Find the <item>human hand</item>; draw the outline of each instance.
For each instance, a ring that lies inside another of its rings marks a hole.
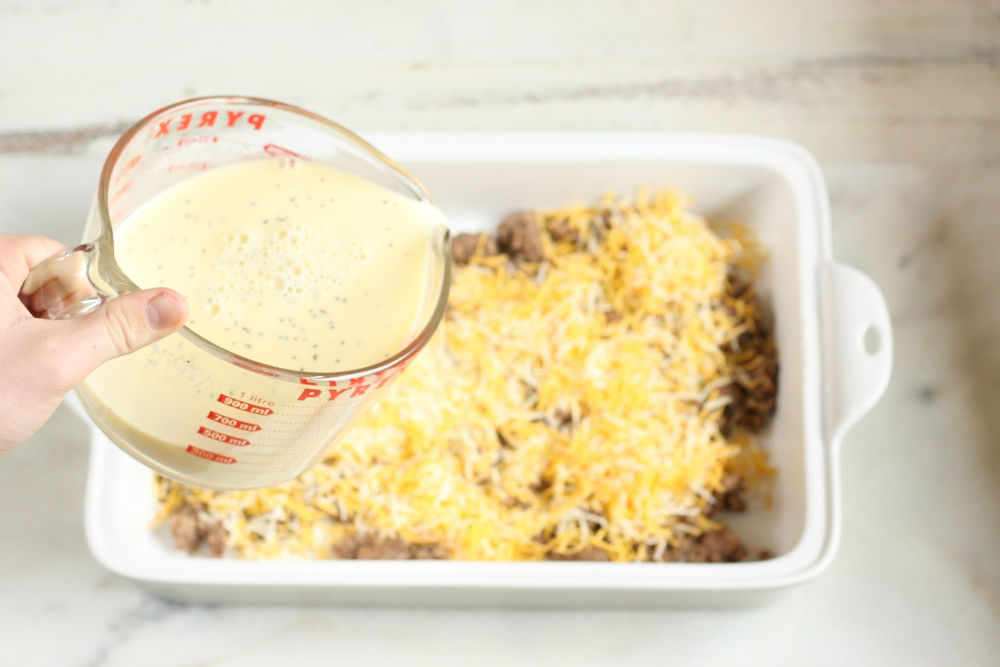
[[[32,267],[64,248],[61,244],[44,237],[0,234],[0,404],[3,416],[0,420],[0,453],[10,450],[28,438],[50,417],[65,395],[103,362],[134,351],[177,331],[186,321],[188,311],[186,301],[175,291],[164,288],[145,289],[109,300],[91,313],[69,320],[47,320],[33,317],[17,295]]]

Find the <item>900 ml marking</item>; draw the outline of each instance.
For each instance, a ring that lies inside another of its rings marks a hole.
[[[210,410],[207,417],[211,420],[226,426],[237,429],[250,432],[256,432],[262,430],[259,425],[235,419]]]
[[[271,415],[275,412],[271,408],[252,404],[242,400],[234,398],[224,394],[220,394],[216,400],[223,404],[237,409],[246,412],[256,415],[265,416]]]

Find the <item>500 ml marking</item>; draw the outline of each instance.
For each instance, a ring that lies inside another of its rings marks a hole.
[[[222,442],[227,444],[241,447],[250,445],[249,441],[245,439],[227,435],[201,425],[198,430],[198,434],[215,441]]]

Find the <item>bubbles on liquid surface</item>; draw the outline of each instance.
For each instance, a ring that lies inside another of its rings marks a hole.
[[[358,265],[366,260],[373,246],[372,242],[359,236],[341,235],[337,238],[323,234],[321,226],[304,224],[280,216],[268,226],[262,226],[259,221],[252,221],[242,230],[231,232],[224,237],[223,244],[211,267],[212,276],[226,276],[229,280],[218,280],[209,286],[206,296],[209,314],[216,316],[231,305],[242,304],[263,298],[276,299],[291,305],[300,305],[318,301],[328,301],[331,288],[344,287],[345,277],[356,273]]]

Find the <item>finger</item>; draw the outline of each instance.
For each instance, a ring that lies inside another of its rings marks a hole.
[[[30,268],[66,248],[64,245],[54,240],[40,236],[14,235],[0,234],[0,271],[7,279],[16,292],[27,278]]]
[[[64,365],[64,378],[73,387],[104,362],[115,357],[133,352],[179,330],[186,320],[188,312],[187,303],[179,293],[165,288],[158,288],[139,291],[111,299],[93,312],[73,320],[62,322],[58,335],[64,339],[57,342],[63,351],[60,356]]]

